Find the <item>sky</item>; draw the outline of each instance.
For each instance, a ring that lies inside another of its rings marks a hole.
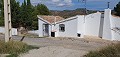
[[[51,10],[73,10],[79,8],[84,8],[85,7],[85,3],[81,0],[77,1],[79,0],[31,0],[31,2],[33,5],[37,5],[39,3],[40,4],[44,4]],[[108,6],[107,2],[110,2],[110,9],[113,9],[116,5],[119,1],[120,3],[120,0],[85,0],[87,1],[86,4],[86,8],[90,10],[102,10],[102,11],[107,8],[107,4]],[[17,0],[21,3],[25,0]]]

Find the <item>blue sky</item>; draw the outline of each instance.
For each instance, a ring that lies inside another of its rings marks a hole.
[[[34,6],[35,5],[39,3],[45,4],[50,10],[72,10],[78,8],[84,8],[84,2],[83,4],[82,0],[79,0],[79,3],[78,0],[31,0],[31,2]],[[110,2],[110,8],[113,9],[120,0],[87,0],[87,6],[86,4],[87,9],[94,10],[103,10],[107,8],[107,2]],[[21,2],[20,3],[24,2],[22,1],[24,0],[17,0]]]

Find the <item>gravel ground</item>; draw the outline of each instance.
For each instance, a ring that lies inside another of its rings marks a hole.
[[[100,38],[89,36],[90,37],[80,38],[36,38],[24,37],[26,38],[22,41],[24,42],[28,44],[28,45],[32,45],[35,46],[40,47],[39,49],[35,49],[28,52],[29,53],[21,54],[20,57],[84,57],[82,56],[86,54],[90,51],[92,51],[97,50],[101,48],[111,44],[115,42],[100,39]],[[18,36],[13,36],[13,38],[12,36],[13,40],[19,41],[22,37]],[[3,37],[5,36],[1,35],[0,34],[2,40],[2,36]]]

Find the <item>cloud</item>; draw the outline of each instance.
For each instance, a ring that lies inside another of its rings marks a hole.
[[[55,2],[60,2],[60,0],[52,0],[52,2],[57,3]]]
[[[56,5],[57,6],[61,6],[59,7],[66,6],[72,6],[73,5],[72,0],[60,0],[55,3],[54,2],[52,3]]]
[[[39,3],[41,3],[51,6],[49,5],[61,7],[64,6],[72,6],[73,5],[72,0],[31,0],[31,3],[35,5]]]
[[[66,5],[62,3],[60,3],[56,6],[61,6],[59,7],[64,6]]]

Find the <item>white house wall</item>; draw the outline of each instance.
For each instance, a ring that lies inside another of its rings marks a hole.
[[[39,37],[43,37],[43,24],[46,23],[41,20],[39,18],[38,21],[39,27],[38,25],[39,29]]]
[[[49,37],[51,37],[51,35],[52,25],[49,25]]]
[[[73,19],[73,20],[66,21],[58,24],[56,26],[57,31],[56,32],[57,36],[55,37],[77,37],[77,21],[78,23],[77,19]],[[65,31],[64,32],[60,32],[59,29],[59,24],[64,24],[65,26]]]
[[[85,32],[84,25],[84,15],[78,15],[78,19],[76,20],[78,20],[77,24],[78,22],[77,27],[77,33],[81,34],[81,38],[84,38],[84,30]]]
[[[101,13],[99,12],[95,13],[94,13],[86,16],[85,21],[85,35],[98,36],[99,36],[100,23],[101,17]]]
[[[60,36],[58,35],[59,29],[59,25],[57,23],[56,25],[52,25],[52,32],[55,32],[55,37],[56,37]]]

